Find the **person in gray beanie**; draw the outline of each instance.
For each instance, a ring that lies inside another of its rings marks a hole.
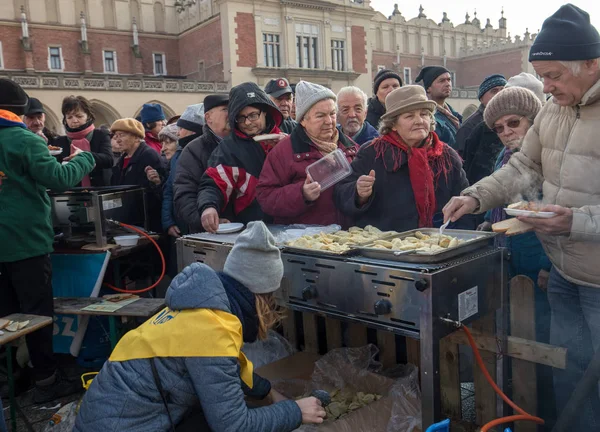
[[[204,113],[204,103],[199,103],[187,107],[176,123],[179,128],[179,136],[180,140],[179,145],[183,148],[194,139],[202,135],[203,131],[203,127],[206,123]]]
[[[309,397],[295,401],[287,399],[272,388],[270,382],[256,373],[251,362],[241,350],[243,344],[266,339],[268,330],[278,323],[281,318],[274,301],[273,292],[279,288],[283,274],[283,263],[273,237],[263,222],[251,222],[239,236],[226,262],[224,272],[216,272],[204,264],[194,263],[187,267],[172,280],[165,297],[167,307],[136,329],[129,332],[120,341],[84,396],[73,432],[144,431],[166,432],[176,430],[192,430],[202,432],[267,431],[291,432],[301,425],[322,423],[326,413],[317,398]],[[245,397],[265,401],[260,408],[248,409]],[[128,414],[122,414],[125,406]]]
[[[546,97],[544,93],[543,83],[533,75],[525,72],[523,72],[508,79],[505,88],[514,87],[520,87],[525,88],[533,92],[543,105],[544,105],[546,101]]]
[[[333,200],[333,187],[322,191],[319,180],[307,177],[306,170],[308,166],[337,150],[341,150],[348,161],[352,162],[359,146],[336,128],[337,109],[336,104],[336,96],[331,90],[320,85],[300,80],[296,87],[296,113],[299,124],[290,135],[283,140],[268,154],[260,176],[257,188],[257,200],[264,212],[272,216],[276,224],[315,224],[324,225],[335,224],[346,225],[345,217],[336,209]]]
[[[592,24],[588,13],[571,4],[566,4],[545,21],[530,50],[529,59],[535,71],[543,80],[544,92],[553,96],[543,107],[525,137],[520,151],[512,155],[506,165],[489,177],[464,190],[461,197],[454,198],[444,209],[446,219],[455,220],[465,214],[486,211],[508,202],[519,201],[519,196],[536,187],[543,188],[543,199],[538,211],[552,212],[555,216],[545,219],[518,217],[535,231],[552,263],[547,292],[552,314],[550,344],[568,349],[566,369],[554,369],[554,387],[559,415],[567,405],[600,343],[600,267],[597,262],[600,251],[600,158],[597,135],[600,118],[600,35]],[[590,391],[578,405],[578,416],[568,419],[569,430],[600,430],[600,398],[597,391]]]

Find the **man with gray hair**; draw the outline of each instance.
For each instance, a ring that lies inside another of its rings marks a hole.
[[[367,96],[360,88],[353,86],[348,86],[341,89],[337,96],[337,105],[338,109],[337,116],[337,121],[342,132],[358,144],[362,145],[379,136],[377,130],[366,121],[367,113]]]
[[[548,295],[552,316],[550,344],[567,348],[567,369],[554,369],[554,384],[558,412],[563,411],[592,358],[600,349],[600,149],[596,135],[600,117],[600,34],[590,22],[589,14],[573,5],[567,4],[546,20],[531,48],[529,58],[535,71],[543,80],[545,92],[553,95],[539,113],[524,139],[521,151],[513,155],[503,168],[462,192],[462,196],[453,198],[444,209],[445,220],[455,220],[468,213],[485,211],[518,200],[521,195],[541,185],[543,192],[543,204],[536,210],[555,213],[553,217],[546,219],[518,217],[533,227],[553,265],[548,282]],[[597,382],[578,404],[576,418],[571,418],[568,430],[600,430],[600,402]]]

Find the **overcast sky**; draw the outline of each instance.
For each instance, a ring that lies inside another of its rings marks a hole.
[[[392,13],[394,3],[398,3],[400,12],[407,20],[417,17],[420,3],[424,7],[426,15],[437,23],[441,22],[443,12],[447,12],[449,18],[455,26],[464,23],[466,11],[470,15],[472,21],[476,5],[477,16],[484,26],[488,17],[493,25],[497,29],[503,6],[508,29],[513,37],[518,34],[523,35],[527,27],[531,33],[536,33],[541,27],[544,20],[555,12],[559,7],[568,2],[559,0],[547,0],[536,2],[524,0],[502,0],[495,2],[478,2],[470,0],[371,0],[371,6],[376,10],[381,12],[387,17]],[[593,25],[600,30],[600,0],[573,0],[571,2],[589,13]]]

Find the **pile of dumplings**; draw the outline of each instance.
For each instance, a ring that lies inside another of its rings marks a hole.
[[[456,247],[464,243],[464,241],[455,237],[444,235],[434,234],[430,236],[418,231],[412,236],[387,240],[375,240],[373,244],[368,246],[369,248],[380,249],[395,251],[413,251],[416,253],[433,253]]]
[[[352,227],[347,231],[342,230],[329,234],[321,233],[313,235],[306,235],[299,238],[286,242],[286,245],[297,248],[327,251],[337,253],[343,253],[349,251],[352,246],[369,243],[381,238],[399,233],[396,232],[383,232],[375,227],[369,225],[364,228]]]

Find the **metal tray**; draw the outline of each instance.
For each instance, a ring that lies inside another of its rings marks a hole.
[[[494,238],[497,234],[492,232],[488,232],[464,230],[454,230],[446,229],[443,234],[455,237],[459,239],[466,240],[462,245],[453,248],[431,253],[403,253],[396,256],[395,251],[379,249],[370,247],[374,242],[361,246],[357,248],[360,255],[369,258],[392,261],[415,263],[437,263],[449,260],[456,257],[481,248],[492,243]],[[397,238],[402,238],[413,236],[418,231],[424,234],[430,235],[439,233],[439,229],[435,228],[423,228],[409,231],[385,238],[384,240],[391,240]]]

